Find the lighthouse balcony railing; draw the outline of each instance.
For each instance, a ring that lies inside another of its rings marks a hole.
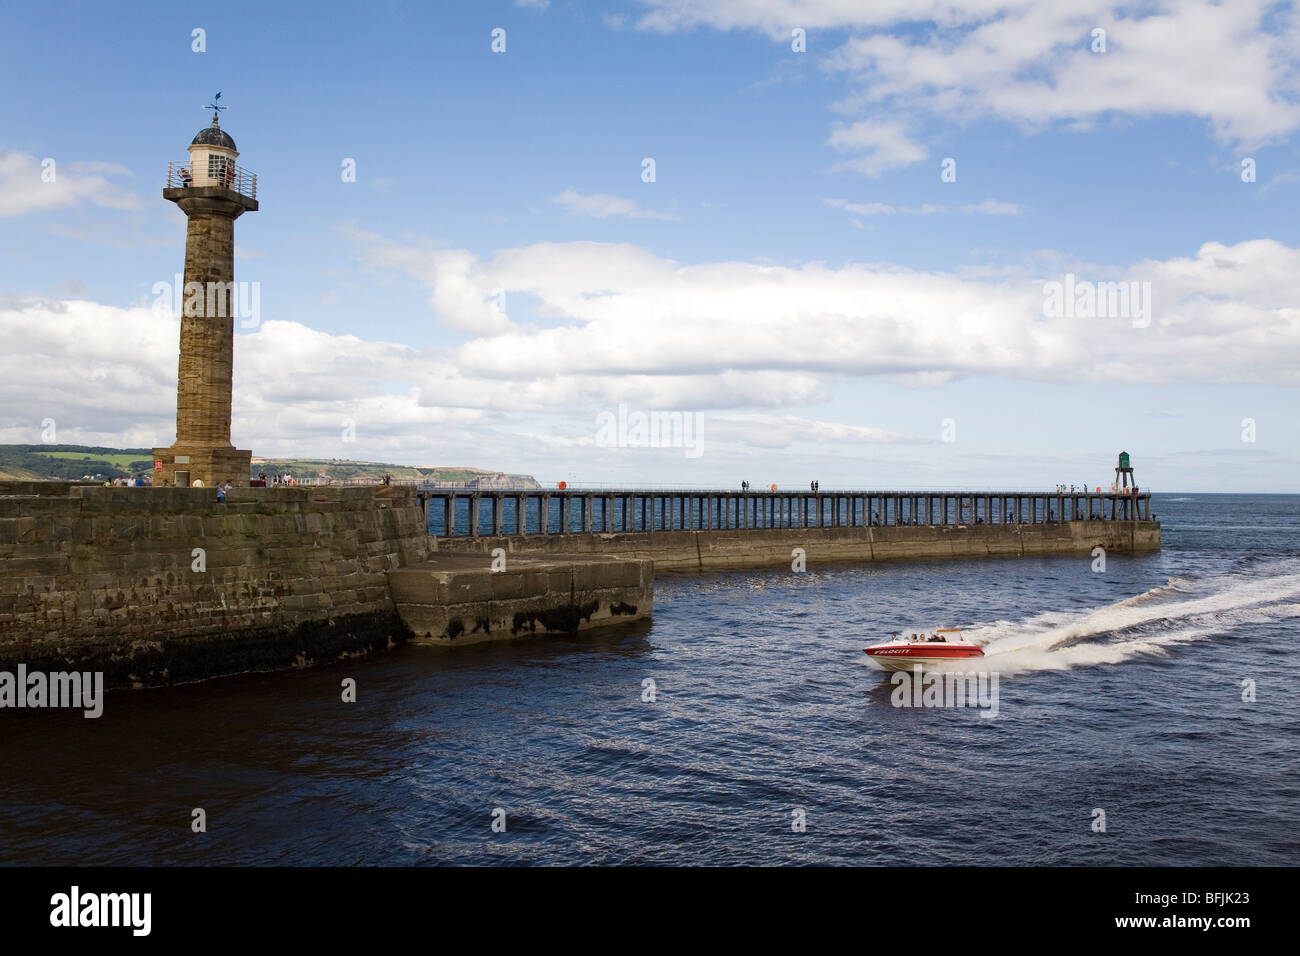
[[[244,196],[257,200],[257,175],[240,166],[234,165],[227,165],[225,175],[211,175],[209,171],[200,169],[197,175],[192,171],[190,162],[169,162],[166,188],[217,187],[230,189]]]

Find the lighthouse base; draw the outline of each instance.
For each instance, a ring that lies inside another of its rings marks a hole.
[[[219,447],[177,444],[170,447],[153,449],[154,467],[154,487],[194,486],[197,481],[206,487],[229,483],[236,487],[245,487],[249,485],[251,466],[251,450],[237,450],[232,446]]]

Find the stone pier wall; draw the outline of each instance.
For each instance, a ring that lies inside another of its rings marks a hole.
[[[648,619],[652,611],[654,570],[652,561],[597,555],[514,556],[496,570],[480,555],[439,556],[428,562],[390,572],[391,590],[400,615],[412,631],[417,643],[448,646],[559,633],[571,633]]]
[[[413,494],[374,488],[240,488],[220,505],[212,488],[112,488],[58,483],[0,482],[0,671],[22,661],[31,669],[104,671],[109,686],[175,683],[222,674],[303,665],[379,648],[410,637],[389,594],[387,572],[424,560],[429,550],[424,514]],[[196,571],[196,549],[202,549],[203,571]]]
[[[794,548],[804,548],[807,565],[837,562],[1090,553],[1095,546],[1119,553],[1160,549],[1160,523],[1153,521],[1079,521],[1026,524],[833,527],[608,533],[581,533],[440,537],[433,539],[438,554],[489,552],[496,547],[517,554],[596,553],[651,559],[657,571],[693,571],[790,565]]]

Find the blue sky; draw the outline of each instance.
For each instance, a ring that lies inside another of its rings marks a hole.
[[[261,455],[292,454],[525,470],[545,481],[798,485],[982,487],[1106,481],[1120,447],[1132,452],[1142,483],[1171,490],[1300,491],[1296,394],[1300,323],[1300,32],[1290,4],[1154,4],[1135,15],[1109,4],[881,3],[775,1],[552,3],[222,5],[219,20],[206,6],[65,4],[0,8],[0,75],[11,94],[0,107],[0,327],[9,345],[1,362],[0,441],[39,441],[45,418],[58,422],[60,442],[165,445],[173,439],[176,320],[152,309],[153,287],[182,269],[184,216],[159,194],[166,168],[210,117],[200,109],[220,89],[242,164],[258,174],[261,210],[238,220],[236,278],[260,285],[260,316],[237,337],[234,442]],[[1043,284],[1073,273],[1080,281],[1152,283],[1151,320],[1045,316]],[[619,407],[696,415],[705,444],[696,458],[675,447],[604,447],[595,418]],[[40,181],[45,158],[57,162],[58,182]],[[791,50],[792,29],[806,30],[806,53]],[[506,52],[491,52],[494,28],[506,30]],[[956,181],[940,181],[943,159],[955,159]],[[1096,27],[1107,29],[1105,52],[1091,50]],[[205,29],[206,51],[193,52],[192,29]],[[339,175],[345,159],[356,160],[356,182]],[[1241,181],[1245,157],[1255,161],[1255,182]],[[642,180],[644,158],[655,159],[655,182]]]

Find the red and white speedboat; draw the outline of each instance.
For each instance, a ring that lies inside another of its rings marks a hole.
[[[961,639],[961,628],[941,628],[928,633],[924,632],[900,635],[884,643],[865,648],[864,652],[876,663],[888,670],[911,670],[914,665],[932,665],[985,656],[983,650],[977,645]]]

